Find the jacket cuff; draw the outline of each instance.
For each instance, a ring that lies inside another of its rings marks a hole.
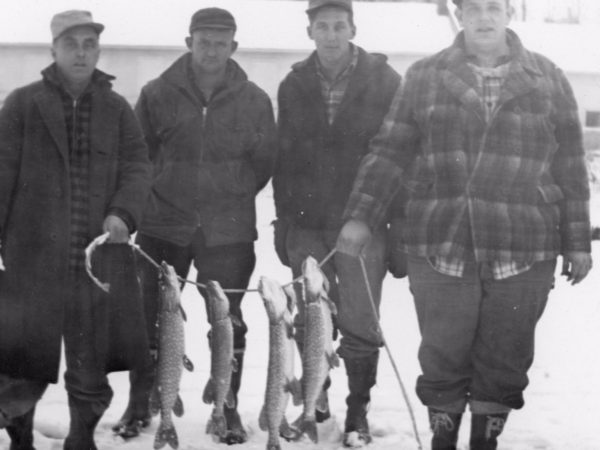
[[[386,211],[386,209],[375,197],[362,193],[354,191],[351,194],[344,213],[343,218],[345,222],[351,219],[356,219],[368,225],[371,230],[377,229],[383,222]]]

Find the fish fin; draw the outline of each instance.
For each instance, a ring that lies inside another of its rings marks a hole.
[[[243,327],[243,325],[239,317],[235,316],[236,315],[229,314],[229,316],[231,320],[231,322],[234,327],[239,327],[237,328]]]
[[[329,367],[332,368],[339,367],[340,363],[339,358],[337,354],[333,352],[325,354]]]
[[[296,292],[294,289],[293,284],[292,284],[285,286],[283,289],[287,299],[287,308],[290,313],[292,313],[296,306],[297,302],[297,297]]]
[[[327,396],[325,389],[320,392],[318,399],[317,397],[316,405],[315,409],[318,411],[323,412],[327,411],[329,408]]]
[[[289,424],[284,414],[282,418],[279,428],[279,436],[289,442],[299,439],[299,431],[295,428],[289,425]]]
[[[318,436],[316,420],[317,419],[307,420],[305,416],[303,412],[296,421],[291,425],[299,431],[295,440],[299,440],[300,437],[305,433],[313,443],[318,443]]]
[[[203,396],[202,398],[204,403],[209,404],[210,404],[214,403],[215,399],[215,390],[212,378],[209,378],[208,382],[207,383],[203,392]]]
[[[212,435],[219,436],[217,437],[224,438],[227,434],[227,425],[225,417],[223,414],[216,414],[214,410],[210,418],[207,423],[206,428],[206,433]]]
[[[152,415],[155,416],[160,412],[160,402],[158,386],[159,385],[155,384],[152,389],[150,394],[149,405],[149,409]]]
[[[338,314],[338,310],[336,305],[328,296],[324,295],[323,294],[321,298],[324,302],[325,301],[329,308],[332,315],[336,315]]]
[[[185,355],[184,354],[182,359],[183,363],[183,367],[190,372],[193,372],[194,370],[194,365],[190,359]]]
[[[179,444],[177,433],[173,424],[167,427],[161,422],[155,436],[154,444],[153,448],[156,450],[160,449],[168,444],[174,449],[178,448]]]
[[[259,427],[262,431],[267,431],[268,429],[268,425],[265,406],[263,406],[260,412],[258,421]]]
[[[292,394],[292,400],[294,405],[300,405],[302,402],[302,386],[299,380],[295,377],[287,382],[285,390]]]
[[[184,309],[180,303],[178,306],[180,311],[182,315],[183,320],[186,321],[187,321],[187,315]]]
[[[236,402],[233,391],[230,388],[225,399],[225,403],[228,408],[233,408],[236,406]]]
[[[239,365],[237,360],[234,356],[234,358],[232,358],[231,363],[232,368],[232,372],[238,372],[239,368]]]
[[[182,417],[184,413],[184,408],[182,400],[180,396],[178,395],[175,402],[173,406],[173,413],[178,417]]]

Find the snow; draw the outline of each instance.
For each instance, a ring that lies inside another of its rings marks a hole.
[[[600,273],[595,268],[581,285],[571,286],[557,274],[556,286],[538,327],[536,359],[530,371],[530,386],[526,391],[526,407],[512,413],[500,440],[499,450],[596,450],[600,448],[599,424],[600,420],[600,309],[596,289],[600,289]],[[186,287],[182,299],[188,316],[186,327],[187,353],[195,366],[195,372],[184,372],[180,393],[186,410],[184,417],[174,419],[182,450],[213,450],[226,448],[214,442],[203,432],[212,408],[201,401],[202,391],[209,375],[209,356],[206,335],[208,328],[202,300],[196,290]],[[389,277],[385,279],[382,306],[382,327],[414,410],[423,448],[428,448],[431,435],[428,429],[426,411],[414,394],[414,384],[419,372],[417,353],[419,334],[413,305],[406,281]],[[256,293],[248,293],[244,300],[244,315],[249,327],[246,358],[239,409],[249,433],[248,443],[235,447],[241,450],[265,448],[267,434],[258,429],[258,419],[266,382],[268,350],[268,324],[265,310]],[[407,407],[386,353],[382,350],[377,385],[372,392],[372,402],[369,416],[374,440],[369,450],[410,450],[418,448]],[[112,404],[103,417],[96,431],[95,439],[100,450],[146,450],[152,447],[158,418],[137,438],[127,441],[113,435],[111,427],[120,417],[126,405],[129,385],[126,373],[110,374],[110,381],[115,393]],[[50,386],[37,408],[35,420],[35,445],[38,450],[60,450],[68,430],[69,419],[65,387],[61,384]],[[319,426],[320,442],[281,443],[283,450],[340,449],[345,412],[346,376],[343,367],[331,371],[330,404],[334,418]],[[258,260],[251,287],[257,287],[258,276],[265,275],[285,283],[292,279],[287,269],[279,264],[272,246],[272,231],[269,224],[274,215],[271,192],[267,188],[258,198],[260,238],[257,243]],[[460,432],[459,449],[468,449],[468,415]],[[287,417],[293,421],[300,413],[300,407],[288,406]],[[8,448],[10,442],[6,434],[0,432],[0,449]],[[600,245],[595,241],[593,252],[600,255]]]

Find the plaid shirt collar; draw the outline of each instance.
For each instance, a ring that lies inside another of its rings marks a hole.
[[[329,124],[332,124],[343,98],[351,77],[357,65],[359,54],[358,47],[350,43],[350,49],[352,56],[351,60],[347,67],[342,70],[334,80],[330,82],[324,74],[322,66],[317,55],[315,58],[315,63],[317,75],[321,89],[322,96],[325,102],[328,120]]]

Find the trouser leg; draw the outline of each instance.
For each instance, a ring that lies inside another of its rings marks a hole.
[[[110,387],[102,362],[97,360],[94,331],[93,302],[90,283],[81,274],[73,283],[65,308],[65,319],[64,338],[67,369],[65,373],[65,385],[68,395],[70,418],[69,432],[64,443],[64,450],[95,450],[94,433],[97,424],[110,403],[113,393]]]
[[[256,260],[253,243],[243,243],[212,247],[205,247],[202,237],[198,237],[194,242],[194,263],[198,273],[197,280],[203,284],[210,280],[217,281],[225,289],[247,289],[255,266]],[[231,382],[231,389],[234,395],[235,405],[231,407],[225,406],[225,417],[227,424],[227,434],[220,440],[230,445],[246,442],[247,434],[243,426],[237,409],[239,393],[243,371],[244,354],[246,346],[246,340],[247,326],[244,320],[241,306],[244,293],[226,293],[229,301],[230,313],[232,317],[234,340],[234,357],[237,362],[237,370],[232,373]],[[203,290],[199,291],[208,303],[208,297]]]
[[[128,404],[119,422],[112,427],[113,431],[126,439],[139,435],[139,429],[147,426],[151,420],[151,415],[149,409],[149,399],[154,383],[158,346],[158,335],[157,331],[159,287],[158,282],[159,274],[155,266],[140,256],[137,261],[138,272],[140,277],[143,303],[150,348],[150,357],[145,367],[133,369],[129,371],[130,388]],[[138,233],[136,243],[150,258],[159,263],[164,261],[173,266],[177,274],[183,278],[187,277],[192,258],[190,247],[182,247],[163,240]]]

